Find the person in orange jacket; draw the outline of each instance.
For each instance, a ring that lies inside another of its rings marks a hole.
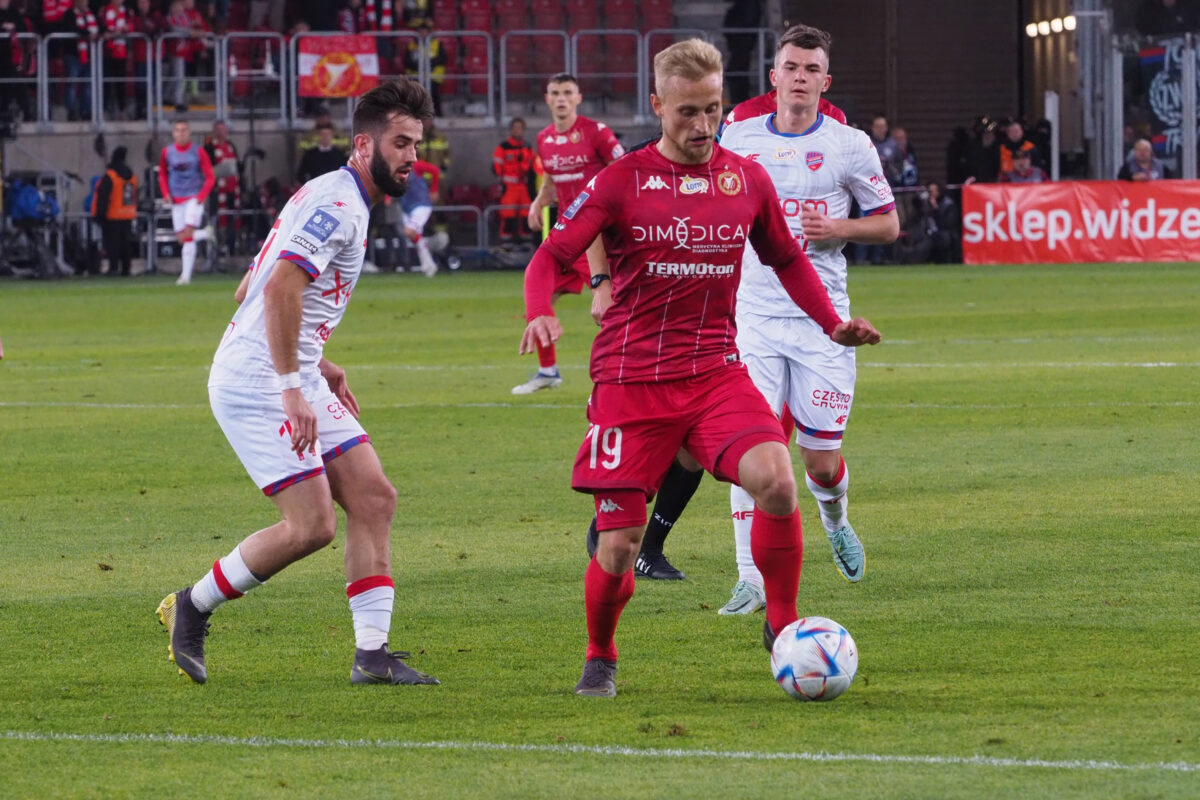
[[[105,174],[98,183],[93,194],[91,213],[101,226],[103,248],[109,261],[108,276],[129,276],[131,272],[133,233],[133,222],[137,214],[138,179],[126,162],[127,152],[126,147],[117,147],[113,152],[111,161]]]
[[[534,152],[524,139],[526,122],[518,116],[510,122],[509,136],[495,148],[493,155],[493,170],[502,183],[504,191],[500,203],[505,206],[521,206],[521,208],[506,208],[499,211],[501,244],[524,238],[526,231],[523,224],[531,199],[528,186],[534,159]]]

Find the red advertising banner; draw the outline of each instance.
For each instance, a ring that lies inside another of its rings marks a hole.
[[[1027,184],[974,184],[963,187],[963,252],[965,264],[1200,261],[1200,181],[1164,180],[1151,182],[1104,181]]]
[[[366,35],[347,35],[343,36],[305,36],[299,41],[298,60],[299,95],[305,97],[355,97],[377,85],[379,78],[379,62],[374,38]]]

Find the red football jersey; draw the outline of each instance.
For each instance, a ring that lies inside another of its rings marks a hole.
[[[777,90],[773,89],[768,93],[749,99],[738,104],[730,111],[725,120],[726,125],[739,121],[777,112]],[[827,116],[842,124],[846,124],[846,118],[843,111],[822,97],[818,105],[818,112]]]
[[[603,124],[579,115],[574,125],[566,131],[558,132],[552,124],[543,129],[536,137],[535,144],[545,172],[554,182],[560,210],[568,207],[584,187],[604,166],[613,162],[624,154],[624,150],[611,130]]]
[[[610,261],[614,305],[606,312],[592,349],[591,374],[593,382],[651,382],[682,379],[708,372],[738,359],[734,308],[744,246],[750,242],[763,262],[775,268],[787,292],[827,333],[841,322],[817,274],[789,230],[769,175],[760,165],[715,145],[709,162],[690,166],[668,160],[652,143],[629,154],[602,171],[561,215],[558,222],[527,268],[525,283],[527,319],[552,314],[550,304],[557,265],[573,263],[600,233]]]

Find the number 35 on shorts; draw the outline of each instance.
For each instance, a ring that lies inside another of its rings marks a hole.
[[[619,466],[621,461],[622,432],[620,427],[613,427],[602,429],[598,425],[590,424],[585,439],[590,441],[590,468],[595,469],[598,465],[607,469],[612,470]],[[600,458],[603,453],[604,459]]]

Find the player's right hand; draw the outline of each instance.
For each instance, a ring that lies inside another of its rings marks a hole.
[[[538,231],[542,230],[542,209],[533,204],[530,208],[527,219],[527,224],[531,231]]]
[[[855,347],[866,344],[873,345],[881,341],[881,335],[866,318],[855,318],[843,322],[834,328],[829,337],[835,342],[847,347]]]
[[[538,345],[546,347],[558,341],[562,333],[562,327],[560,321],[555,316],[539,316],[529,322],[522,336],[519,349],[521,355],[535,352]]]
[[[316,456],[317,432],[317,416],[309,403],[304,397],[300,389],[285,389],[282,393],[282,406],[290,426],[292,451],[302,455],[306,449],[312,455]]]

